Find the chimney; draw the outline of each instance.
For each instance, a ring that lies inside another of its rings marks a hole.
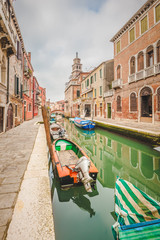
[[[76,58],[78,58],[78,52],[76,52]]]
[[[31,52],[28,52],[28,57],[31,63]]]

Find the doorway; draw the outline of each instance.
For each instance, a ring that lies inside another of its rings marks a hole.
[[[9,104],[8,110],[7,113],[7,130],[11,129],[13,126],[13,109],[12,104]]]
[[[142,89],[140,94],[141,102],[141,120],[147,122],[152,122],[152,93],[150,88],[148,87],[146,87]]]
[[[110,118],[111,118],[111,103],[107,103],[107,117]]]
[[[90,117],[91,115],[91,105],[89,104],[85,104],[85,117]]]
[[[3,132],[3,120],[4,114],[3,109],[5,108],[1,107],[0,108],[0,133]]]

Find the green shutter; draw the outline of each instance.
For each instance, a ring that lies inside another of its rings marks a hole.
[[[130,43],[134,41],[135,39],[135,32],[133,27],[130,31]]]
[[[17,78],[15,74],[14,83],[14,93],[16,96],[17,92]]]
[[[145,16],[141,21],[141,34],[142,34],[148,29],[147,24],[147,16]]]
[[[117,55],[120,51],[120,39],[117,43]]]
[[[160,3],[157,7],[156,5],[155,11],[156,9],[156,21],[157,23],[160,19]]]

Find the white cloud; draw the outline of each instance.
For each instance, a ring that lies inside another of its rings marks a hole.
[[[32,55],[32,64],[34,68],[36,77],[40,85],[46,88],[47,94],[47,98],[49,98],[53,101],[64,99],[64,86],[68,79],[71,73],[71,68],[75,54],[78,50],[82,63],[84,72],[91,67],[95,67],[103,61],[109,59],[113,58],[113,44],[109,41],[115,34],[146,1],[147,0],[80,0],[28,0],[15,0],[14,5],[17,17],[21,30],[25,45],[26,51],[31,51]]]

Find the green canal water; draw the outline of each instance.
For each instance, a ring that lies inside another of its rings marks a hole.
[[[83,131],[78,128],[72,123],[65,119],[64,126],[67,131],[69,138],[81,146],[96,166],[99,171],[95,189],[92,193],[86,193],[83,187],[77,187],[66,190],[61,190],[58,180],[51,174],[52,199],[54,220],[55,228],[56,240],[107,240],[113,240],[113,237],[111,227],[115,222],[114,207],[114,187],[117,176],[129,181],[158,201],[160,201],[160,153],[150,146],[132,139],[123,137],[114,133],[109,132],[103,129],[95,128],[95,131]]]

